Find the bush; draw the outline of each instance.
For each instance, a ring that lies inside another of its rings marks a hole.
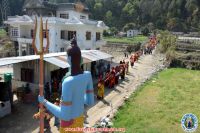
[[[158,47],[158,48],[161,53],[165,53],[169,50],[172,51],[170,50],[175,50],[177,40],[176,36],[172,35],[169,31],[161,31],[159,37],[158,35],[158,39],[160,43]]]
[[[142,26],[141,31],[144,36],[148,36],[150,31],[149,30],[147,26],[144,27],[143,28]]]
[[[141,43],[139,42],[135,45],[131,45],[127,47],[126,51],[130,53],[140,50],[141,46]]]
[[[103,36],[106,37],[110,36],[109,32],[105,30],[103,32]]]

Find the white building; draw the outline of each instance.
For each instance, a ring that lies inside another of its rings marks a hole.
[[[137,35],[141,34],[141,31],[137,29],[131,29],[127,31],[127,37],[133,37]]]
[[[29,0],[25,2],[24,7],[25,15],[21,16],[17,16],[9,17],[5,23],[9,25],[10,37],[15,43],[15,49],[19,51],[19,56],[23,55],[27,55],[34,54],[31,44],[32,44],[33,32],[34,27],[35,23],[35,16],[43,16],[43,23],[45,28],[45,23],[48,18],[48,28],[50,41],[49,52],[63,52],[70,45],[70,41],[75,33],[78,45],[82,49],[98,49],[106,43],[102,38],[103,30],[109,28],[102,21],[98,21],[90,20],[89,17],[88,8],[79,3],[76,4],[72,3],[52,4],[47,1],[43,0]],[[44,34],[44,45],[46,45],[46,37]],[[39,45],[38,43],[35,45]]]

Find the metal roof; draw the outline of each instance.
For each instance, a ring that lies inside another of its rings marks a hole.
[[[89,50],[87,51],[82,51],[82,57],[85,58],[86,58],[92,61],[96,61],[104,59],[112,58],[113,56],[98,50]]]
[[[55,56],[57,57],[52,57],[44,58],[44,60],[59,67],[62,68],[67,68],[71,66],[67,63],[66,58],[66,56]]]
[[[96,61],[103,59],[108,59],[113,57],[113,56],[98,50],[83,50],[81,51],[83,59],[83,64],[86,64],[91,62]],[[62,52],[58,53],[52,53],[44,55],[44,60],[50,63],[62,68],[66,68],[70,66],[67,62],[66,52]],[[39,55],[32,55],[28,56],[23,56],[15,57],[1,58],[0,61],[0,66],[2,66],[24,62],[34,60],[36,60],[40,58]]]
[[[65,56],[54,56],[56,57],[52,57],[44,58],[44,60],[61,68],[67,68],[71,66],[67,63],[67,57]],[[83,64],[86,64],[92,62],[92,61],[88,59],[83,57]]]
[[[17,63],[24,62],[32,60],[39,59],[39,56],[35,55],[31,56],[23,56],[17,57],[3,58],[0,59],[0,66],[3,66]]]

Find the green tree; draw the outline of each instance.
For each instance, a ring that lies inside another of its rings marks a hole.
[[[160,43],[159,47],[159,51],[162,53],[165,53],[169,50],[174,50],[176,45],[177,40],[176,36],[172,35],[169,31],[161,31],[159,35],[158,39]]]
[[[112,25],[111,24],[113,20],[112,12],[110,10],[106,12],[105,19],[107,21],[105,21],[108,25]]]
[[[150,31],[149,30],[147,26],[145,26],[141,28],[141,31],[143,35],[148,36]]]
[[[110,29],[111,35],[115,35],[114,36],[118,33],[118,31],[116,27],[111,27]]]
[[[125,31],[132,29],[137,28],[136,24],[134,23],[129,23],[127,24],[123,27],[124,32]]]

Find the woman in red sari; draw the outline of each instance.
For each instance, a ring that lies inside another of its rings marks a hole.
[[[116,68],[112,67],[110,80],[109,84],[109,88],[114,88],[115,82],[115,73],[116,75],[115,69]]]

